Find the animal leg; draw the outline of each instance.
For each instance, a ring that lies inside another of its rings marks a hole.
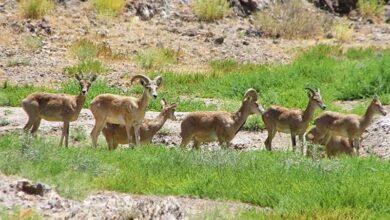
[[[33,125],[35,120],[31,117],[29,116],[28,122],[26,124],[23,128],[23,129],[26,133]]]
[[[31,128],[31,133],[34,134],[36,133],[40,125],[41,119],[42,118],[37,118],[33,125],[32,130]]]
[[[127,123],[125,126],[128,140],[129,148],[133,148],[132,145],[133,140],[132,139],[131,129],[131,125],[127,125]]]
[[[182,140],[180,146],[182,148],[186,148],[187,144],[188,145],[192,138],[192,136],[186,136],[182,135]]]
[[[106,119],[102,119],[104,120],[96,120],[95,125],[91,132],[92,144],[95,149],[97,147],[97,143],[98,137],[100,133],[104,127],[106,123]]]
[[[66,127],[66,129],[64,128],[66,133],[65,134],[65,147],[69,147],[68,146],[69,132],[70,122],[64,122],[64,127]]]
[[[306,142],[304,134],[300,134],[299,136],[299,140],[301,144],[301,151],[302,155],[304,155],[304,151],[306,147],[307,148]]]
[[[193,147],[191,148],[195,149],[199,149],[201,143],[197,140],[195,138],[193,141]]]
[[[354,140],[356,147],[356,155],[359,156],[360,152],[359,153],[361,142],[360,144],[360,140],[361,139],[358,138],[354,139]]]
[[[268,136],[266,140],[265,141],[265,146],[267,150],[271,151],[272,145],[272,141],[276,133],[276,130],[267,130],[268,132]]]
[[[296,146],[296,135],[293,133],[291,133],[291,139],[293,151],[295,152]]]
[[[140,125],[136,124],[134,125],[133,125],[135,137],[135,143],[136,145],[140,145]]]

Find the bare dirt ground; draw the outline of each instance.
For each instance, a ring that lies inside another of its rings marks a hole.
[[[383,117],[378,116],[363,135],[362,146],[360,153],[362,155],[375,155],[382,159],[390,159],[390,115]],[[261,150],[265,149],[264,142],[267,136],[267,131],[240,131],[232,141],[232,148],[239,150]],[[181,112],[175,113],[177,120],[175,121],[168,120],[162,129],[154,138],[153,142],[167,145],[169,147],[175,147],[180,144],[181,139],[179,134],[180,132],[180,123],[187,113]],[[23,109],[14,107],[0,107],[0,118],[4,121],[3,126],[0,126],[0,134],[16,130],[20,131],[28,119]],[[88,136],[94,124],[94,120],[91,112],[87,109],[83,109],[78,120],[71,124],[71,133],[77,127],[82,127]],[[49,122],[42,120],[41,126],[39,131],[41,135],[53,135],[60,138],[62,123],[58,122]],[[280,150],[284,150],[291,149],[290,136],[282,133],[278,133],[273,140],[273,149]],[[219,149],[218,143],[212,143],[203,146],[204,149]],[[157,116],[158,112],[147,112],[146,118],[153,118]],[[106,144],[102,135],[100,135],[100,139],[101,147],[106,148]],[[71,139],[71,145],[78,145],[78,143]],[[390,106],[386,106],[387,111],[390,112]]]
[[[262,211],[268,211],[269,209],[237,202],[215,201],[204,199],[189,198],[169,196],[165,197],[133,195],[111,192],[99,192],[93,193],[88,196],[83,201],[79,201],[63,198],[56,193],[50,186],[43,184],[43,195],[35,195],[23,188],[21,183],[28,180],[13,176],[6,176],[0,173],[0,208],[13,212],[16,206],[21,213],[28,216],[28,213],[32,211],[39,213],[43,217],[49,219],[163,219],[167,220],[172,219],[202,219],[210,213],[221,212],[225,216],[251,209]]]

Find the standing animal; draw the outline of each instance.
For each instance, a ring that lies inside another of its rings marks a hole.
[[[325,145],[326,149],[326,154],[328,157],[332,157],[337,155],[340,154],[345,154],[350,155],[353,153],[353,149],[349,142],[347,138],[340,136],[336,136],[332,135],[328,140],[325,140],[325,138],[319,139],[318,136],[318,132],[316,128],[314,127],[308,132],[307,132],[305,136],[307,141],[309,141],[315,144]]]
[[[371,123],[375,114],[382,114],[384,117],[387,114],[385,110],[380,101],[378,96],[375,96],[368,107],[365,114],[363,116],[359,116],[354,114],[345,114],[334,112],[325,112],[318,117],[315,121],[316,128],[320,139],[324,138],[329,139],[331,135],[337,135],[347,137],[350,145],[354,147],[358,156],[359,154],[360,142],[360,138],[362,134]]]
[[[265,142],[266,149],[271,151],[272,145],[272,141],[277,131],[291,134],[291,138],[293,149],[295,152],[296,144],[296,136],[298,135],[301,142],[302,142],[301,151],[303,153],[304,138],[304,134],[306,131],[317,107],[323,110],[326,109],[326,105],[323,102],[320,93],[319,89],[304,88],[308,91],[309,103],[304,111],[297,109],[291,109],[283,107],[277,106],[271,106],[262,114],[262,118],[265,124],[265,126],[268,132],[268,136]]]
[[[58,94],[44,93],[40,92],[31,94],[25,98],[22,102],[22,106],[24,110],[28,116],[28,121],[23,129],[27,131],[31,129],[31,133],[34,134],[38,129],[42,118],[48,121],[62,121],[63,125],[62,134],[60,142],[60,146],[62,146],[64,137],[65,137],[65,146],[68,147],[69,127],[70,122],[77,120],[80,112],[85,102],[87,93],[93,81],[95,81],[97,77],[96,75],[92,75],[89,79],[84,79],[82,75],[75,75],[76,79],[79,81],[80,89],[80,93],[76,96],[64,94]]]
[[[140,74],[132,77],[131,84],[134,84],[134,82],[139,81],[144,88],[143,96],[139,98],[124,96],[109,94],[103,94],[94,98],[91,104],[90,109],[95,119],[95,124],[91,133],[92,143],[95,148],[97,145],[97,140],[100,133],[107,123],[118,124],[125,125],[129,146],[131,148],[132,138],[131,130],[133,127],[135,139],[135,144],[139,146],[140,140],[140,128],[145,115],[146,110],[150,98],[157,99],[157,90],[161,84],[162,80],[162,76],[158,76],[153,80],[144,75]]]
[[[188,114],[183,120],[181,124],[181,132],[180,134],[182,138],[181,147],[186,147],[191,140],[194,140],[193,148],[199,148],[200,144],[204,142],[209,142],[218,140],[221,146],[225,143],[228,148],[231,141],[235,136],[239,130],[244,124],[249,115],[254,114],[260,114],[265,110],[257,102],[257,92],[253,89],[248,89],[245,94],[241,106],[237,112],[231,113],[222,111],[208,112],[196,112]]]
[[[165,123],[167,119],[176,120],[174,113],[176,109],[176,104],[172,104],[168,105],[164,99],[160,103],[162,107],[160,114],[154,119],[145,119],[142,124],[140,128],[140,144],[146,144],[151,143],[153,137],[162,127]],[[117,148],[118,144],[128,144],[128,140],[125,126],[116,124],[107,123],[106,127],[102,131],[106,139],[109,149],[112,150]],[[133,142],[134,143],[135,138],[133,129],[131,129]]]

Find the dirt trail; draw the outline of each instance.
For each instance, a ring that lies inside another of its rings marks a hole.
[[[385,117],[377,117],[372,124],[363,135],[363,140],[362,144],[361,155],[374,154],[381,158],[386,159],[390,159],[390,117],[389,115]],[[20,130],[28,119],[23,109],[16,107],[0,107],[0,118],[2,122],[0,128],[0,134],[15,130]],[[233,148],[241,150],[253,150],[264,149],[264,141],[267,136],[267,132],[263,131],[240,131],[231,143]],[[156,135],[153,141],[156,143],[161,143],[171,147],[173,147],[180,144],[181,139],[179,135],[180,131],[180,123],[187,113],[181,112],[174,113],[179,120],[175,121],[168,120],[161,131],[161,132]],[[71,124],[71,132],[76,127],[83,127],[88,135],[89,134],[94,124],[94,120],[91,112],[87,109],[83,109],[78,120],[72,123]],[[59,138],[61,133],[62,123],[58,122],[49,122],[42,120],[39,132],[43,134],[57,135]],[[274,148],[278,150],[286,150],[290,145],[290,137],[286,134],[278,133],[273,142]],[[204,146],[204,148],[214,149],[219,147],[215,142]],[[146,118],[153,118],[157,116],[158,112],[147,112]],[[100,135],[101,142],[103,147],[106,147],[103,136]],[[389,113],[390,111],[390,106],[385,107]]]
[[[0,207],[5,209],[10,213],[16,206],[23,213],[27,213],[32,210],[49,219],[167,219],[202,219],[210,213],[221,212],[222,216],[231,215],[245,210],[254,209],[261,211],[266,211],[270,209],[237,202],[215,201],[204,199],[187,198],[170,196],[165,196],[161,197],[157,196],[130,195],[121,193],[111,192],[99,192],[93,193],[88,196],[82,201],[76,201],[60,197],[50,186],[43,184],[44,194],[40,195],[29,194],[21,187],[21,183],[28,180],[13,176],[8,177],[0,173]]]

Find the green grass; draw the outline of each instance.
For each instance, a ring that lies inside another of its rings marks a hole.
[[[229,2],[224,0],[195,0],[193,3],[193,8],[195,13],[199,18],[200,20],[207,21],[212,21],[224,18],[226,16],[230,13]]]
[[[27,18],[38,19],[42,17],[47,14],[54,9],[55,3],[51,0],[21,0],[19,4],[20,4],[20,9],[23,17]]]
[[[110,151],[85,147],[77,148],[57,148],[57,140],[47,139],[26,139],[19,135],[9,134],[0,137],[0,158],[0,170],[7,175],[19,175],[35,181],[42,181],[55,187],[61,195],[73,198],[83,198],[89,191],[100,190],[110,190],[134,194],[191,196],[201,198],[219,199],[244,202],[264,207],[271,207],[273,212],[267,213],[251,211],[240,213],[241,216],[254,219],[272,217],[282,219],[287,217],[294,218],[316,218],[331,219],[335,218],[356,219],[385,219],[390,217],[390,162],[371,157],[365,158],[346,157],[335,160],[311,160],[291,153],[262,151],[240,152],[232,150],[206,151],[191,151],[175,149],[167,149],[161,146],[147,146],[134,149]]]
[[[83,61],[90,59],[94,59],[97,58],[98,53],[98,49],[97,45],[93,42],[87,39],[81,39],[81,40],[74,42],[71,46],[69,50],[70,53],[73,58],[77,58],[78,60]]]
[[[68,66],[64,68],[64,72],[69,75],[72,76],[79,74],[85,73],[90,74],[88,73],[100,74],[104,73],[108,71],[107,67],[99,60],[95,59],[87,59],[77,64],[72,66]]]
[[[32,51],[36,51],[42,47],[43,43],[43,41],[41,37],[33,36],[27,35],[29,36],[26,36],[22,37],[22,41],[24,46],[25,47],[30,50]]]

